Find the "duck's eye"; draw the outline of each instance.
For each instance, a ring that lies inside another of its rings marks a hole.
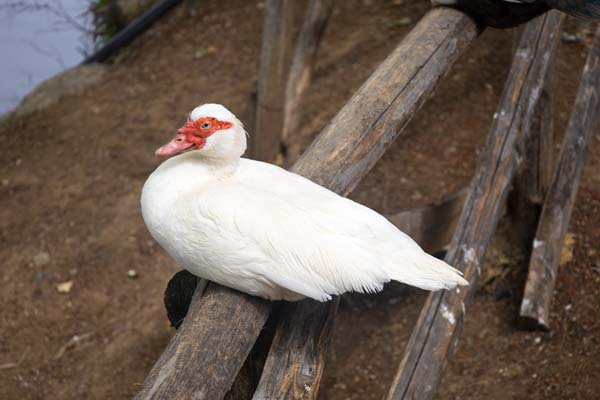
[[[207,121],[208,122],[203,122],[200,127],[202,128],[200,129],[206,130],[210,129],[211,125],[211,123]]]

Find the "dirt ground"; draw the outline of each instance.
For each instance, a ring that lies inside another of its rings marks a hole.
[[[68,96],[46,110],[0,123],[0,308],[0,399],[131,399],[173,333],[162,306],[162,292],[177,266],[152,240],[140,218],[139,197],[143,181],[158,163],[152,152],[170,137],[193,107],[207,101],[224,103],[244,120],[250,117],[249,94],[255,90],[263,13],[263,3],[234,0],[185,3],[140,38],[117,59],[106,79],[79,95]],[[468,313],[457,351],[448,366],[438,397],[442,399],[595,398],[600,391],[600,301],[600,131],[593,140],[570,227],[571,246],[565,249],[565,260],[559,272],[551,318],[552,332],[524,332],[517,328],[516,316],[524,282],[527,261],[519,244],[509,242],[509,225],[503,220],[487,260],[483,280]],[[452,71],[437,92],[351,196],[384,214],[438,200],[470,182],[509,66],[512,33],[492,30],[485,32]],[[305,123],[292,141],[304,149],[429,7],[427,1],[338,0],[319,55],[315,78],[306,103]],[[380,399],[392,380],[426,293],[391,284],[381,295],[343,297],[320,393],[320,399]],[[589,42],[563,43],[560,57],[556,124],[559,134],[565,129]],[[586,26],[569,20],[565,30],[585,36]]]

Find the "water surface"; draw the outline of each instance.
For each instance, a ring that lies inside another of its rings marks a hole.
[[[69,67],[76,65],[83,60],[85,51],[90,51],[93,37],[85,31],[91,28],[91,17],[87,11],[90,3],[86,0],[0,0],[0,72],[0,114],[7,112],[17,106],[21,99],[39,83]]]

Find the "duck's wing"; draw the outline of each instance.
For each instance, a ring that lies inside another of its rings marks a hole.
[[[234,182],[218,182],[204,193],[194,208],[201,218],[218,221],[220,231],[225,233],[219,250],[238,261],[240,269],[245,268],[249,276],[258,277],[292,291],[321,301],[328,300],[331,296],[349,291],[372,292],[382,290],[383,284],[392,279],[411,283],[410,275],[414,273],[411,258],[428,257],[415,242],[374,211],[330,191],[306,179],[269,164],[245,161]],[[398,265],[390,271],[390,261],[393,257]],[[421,285],[428,288],[440,288],[432,285]]]

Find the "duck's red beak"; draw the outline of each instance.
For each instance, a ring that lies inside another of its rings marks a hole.
[[[196,144],[187,141],[187,136],[183,133],[178,133],[171,141],[157,149],[155,153],[158,156],[167,157],[175,155],[189,149]]]

